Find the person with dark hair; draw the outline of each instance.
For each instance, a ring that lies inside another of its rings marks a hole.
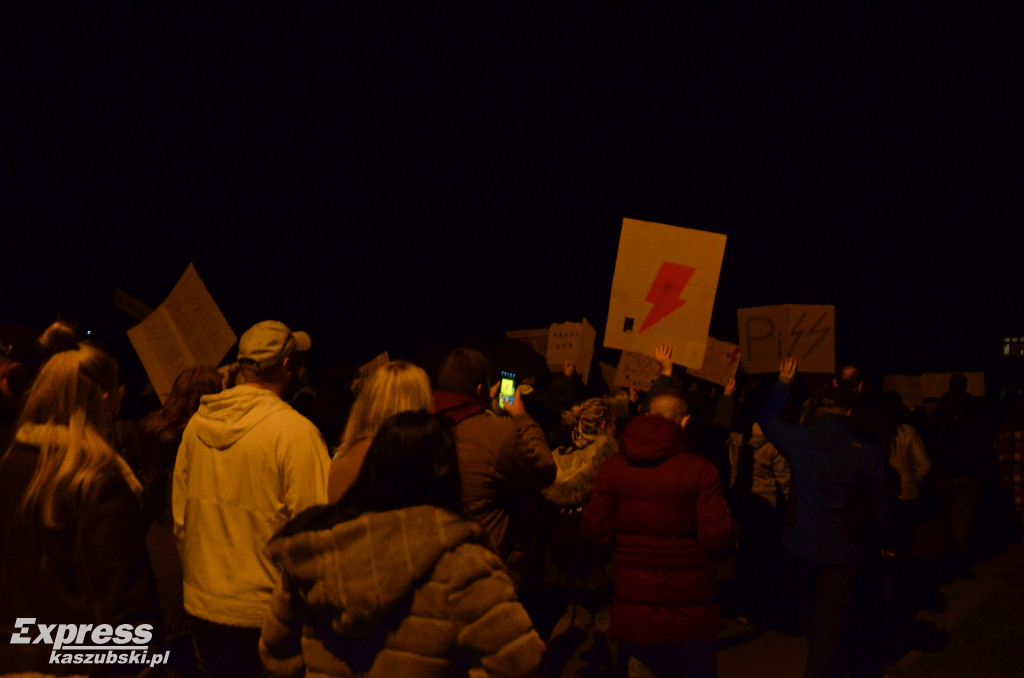
[[[435,416],[421,410],[400,412],[384,422],[373,439],[356,482],[338,503],[310,509],[291,522],[272,539],[268,549],[283,572],[274,592],[261,634],[260,651],[265,669],[273,676],[437,676],[462,675],[526,676],[534,672],[541,662],[545,646],[520,603],[484,528],[463,515],[458,461],[450,433]]]
[[[293,332],[279,321],[263,321],[246,330],[238,342],[239,385],[201,398],[200,408],[185,428],[175,464],[172,497],[174,531],[184,570],[183,590],[185,610],[192,616],[194,644],[201,669],[214,676],[257,676],[261,671],[258,649],[259,630],[279,572],[265,550],[269,538],[291,518],[312,505],[326,503],[329,456],[323,438],[315,425],[288,405],[287,396],[296,374],[292,354],[310,349],[310,338],[305,332]]]
[[[671,390],[651,400],[651,413],[636,417],[627,424],[620,442],[620,452],[601,466],[582,519],[582,535],[599,544],[614,543],[615,586],[609,635],[624,642],[631,674],[646,671],[659,675],[678,675],[684,671],[692,678],[717,676],[714,639],[725,626],[716,603],[708,555],[726,549],[735,539],[736,527],[725,500],[716,468],[708,460],[689,452],[685,427],[689,419],[686,399]]]
[[[90,344],[76,343],[53,355],[42,368],[28,394],[11,446],[0,460],[0,611],[0,631],[5,639],[0,645],[0,672],[13,675],[124,674],[140,672],[137,665],[120,664],[88,667],[50,662],[54,643],[29,642],[38,624],[53,627],[73,624],[110,629],[126,624],[137,633],[148,633],[151,654],[160,655],[152,578],[144,543],[140,483],[108,441],[109,431],[117,417],[119,368],[112,356]],[[77,644],[89,645],[93,636],[78,636]]]
[[[462,505],[467,516],[480,522],[490,534],[508,568],[517,580],[532,570],[528,561],[528,537],[515,522],[523,496],[535,497],[555,480],[556,468],[547,442],[541,429],[528,414],[523,403],[521,387],[517,388],[512,402],[503,410],[508,416],[500,416],[489,407],[494,394],[491,385],[495,371],[486,356],[474,349],[456,348],[445,357],[439,368],[434,399],[436,412],[453,430],[462,484]]]
[[[779,416],[788,399],[797,368],[797,360],[787,357],[781,364],[778,382],[758,421],[768,439],[790,460],[791,492],[783,534],[783,546],[795,562],[797,583],[801,588],[801,604],[809,648],[805,676],[843,676],[842,644],[850,636],[844,627],[849,618],[860,568],[866,559],[868,544],[884,543],[892,556],[891,522],[892,500],[886,489],[886,459],[879,449],[859,436],[849,420],[861,389],[861,382],[839,375],[825,391],[816,409],[816,420],[809,426],[784,424]]]

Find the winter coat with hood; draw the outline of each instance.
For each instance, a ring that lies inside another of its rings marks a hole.
[[[242,385],[202,398],[199,410],[186,427],[176,461],[172,495],[174,528],[184,571],[184,605],[189,614],[217,623],[252,628],[260,626],[280,572],[264,549],[274,533],[305,508],[326,502],[329,459],[325,443],[316,427],[271,391],[252,385]]]
[[[886,488],[886,461],[880,450],[857,434],[848,417],[827,413],[807,426],[783,423],[779,415],[790,394],[790,385],[780,381],[761,414],[759,422],[768,438],[789,459],[791,472],[791,491],[783,534],[783,546],[794,556],[812,562],[831,565],[855,565],[864,559],[866,542],[870,537],[893,549],[892,499]]]
[[[598,472],[591,498],[583,514],[583,535],[601,544],[615,539],[616,576],[610,634],[621,639],[647,645],[714,638],[725,625],[713,600],[713,579],[707,553],[720,551],[732,543],[737,529],[723,495],[717,469],[708,460],[688,452],[687,436],[679,425],[662,416],[649,414],[636,417],[626,426],[620,444],[620,454],[609,459]]]
[[[274,539],[268,548],[283,570],[261,633],[260,650],[265,668],[274,676],[490,676],[522,676],[532,674],[541,662],[545,647],[526,612],[516,600],[512,584],[498,556],[483,544],[490,542],[480,525],[437,507],[419,506],[378,513],[368,512],[354,518],[332,518],[341,508],[332,506],[315,509],[301,518],[305,523],[310,514],[321,513],[301,531]]]

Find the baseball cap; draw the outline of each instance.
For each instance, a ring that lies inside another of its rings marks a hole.
[[[253,363],[258,372],[278,365],[295,351],[304,352],[311,348],[311,338],[307,333],[299,331],[293,333],[283,322],[268,320],[253,325],[240,337],[238,351],[238,361]]]

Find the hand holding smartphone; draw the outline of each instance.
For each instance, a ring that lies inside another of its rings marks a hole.
[[[514,399],[516,388],[516,374],[512,372],[502,371],[498,398],[499,406],[503,409],[512,403]]]

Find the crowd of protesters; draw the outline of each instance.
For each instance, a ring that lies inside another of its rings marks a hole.
[[[241,336],[233,364],[184,369],[160,408],[131,423],[118,417],[124,391],[115,358],[61,320],[38,336],[22,326],[0,325],[0,633],[0,674],[111,675],[167,672],[176,676],[530,675],[555,672],[544,647],[556,627],[580,623],[595,634],[595,663],[611,674],[716,676],[715,642],[730,617],[753,628],[789,628],[808,637],[807,676],[874,675],[921,606],[931,605],[920,543],[925,524],[936,524],[951,575],[967,576],[989,513],[978,512],[1001,469],[1007,512],[1024,510],[1021,478],[1024,407],[1015,402],[998,425],[958,373],[932,411],[908,411],[897,393],[883,393],[850,365],[823,379],[801,377],[796,359],[782,361],[777,379],[747,374],[721,388],[693,380],[672,362],[672,346],[655,349],[660,371],[647,392],[610,387],[566,363],[556,374],[524,374],[511,399],[498,398],[498,361],[474,347],[455,347],[437,361],[394,360],[352,385],[349,397],[330,397],[311,386],[306,358],[313,340],[277,321],[259,322]],[[151,631],[150,656],[166,649],[167,664],[112,663],[123,626]],[[87,646],[70,665],[53,656],[58,636],[67,645]]]

